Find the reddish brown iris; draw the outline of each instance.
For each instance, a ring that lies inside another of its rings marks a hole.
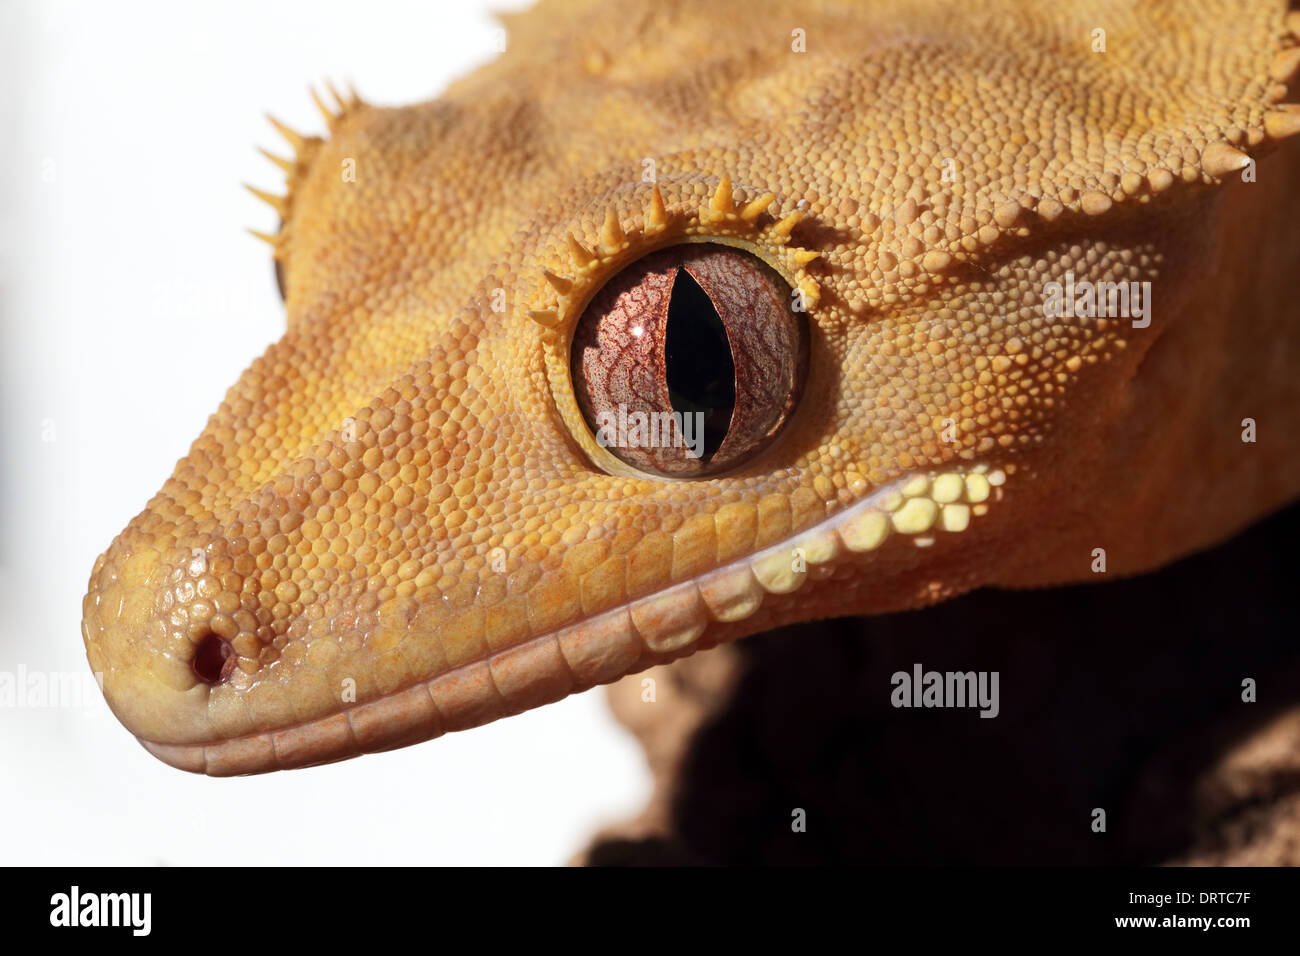
[[[689,244],[664,249],[632,264],[605,285],[587,307],[574,332],[570,367],[579,406],[599,444],[640,471],[674,477],[699,477],[730,469],[767,446],[792,412],[804,382],[808,351],[804,313],[793,311],[790,287],[769,267],[751,255],[721,245]]]

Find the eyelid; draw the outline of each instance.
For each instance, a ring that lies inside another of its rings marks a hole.
[[[536,273],[522,279],[516,297],[517,316],[530,318],[535,324],[555,413],[581,452],[602,472],[637,479],[654,478],[627,465],[596,443],[577,404],[570,369],[570,350],[575,326],[586,307],[607,281],[636,261],[667,246],[688,243],[711,243],[733,247],[757,257],[797,291],[802,308],[814,316],[821,298],[821,286],[809,269],[821,253],[798,246],[791,233],[805,217],[804,212],[756,183],[734,189],[728,176],[722,175],[705,204],[699,204],[696,182],[663,180],[630,185],[621,206],[631,211],[621,215],[610,207],[598,215],[593,208],[578,224],[558,227],[546,241]]]
[[[558,230],[545,244],[552,250],[544,265],[520,291],[520,310],[544,329],[570,329],[600,287],[633,262],[664,247],[684,243],[713,243],[737,247],[763,260],[799,292],[805,309],[813,312],[820,300],[820,284],[807,268],[821,253],[791,243],[793,229],[804,219],[804,211],[793,206],[778,218],[773,211],[777,202],[775,193],[755,190],[750,202],[736,196],[729,177],[722,175],[709,202],[696,206],[691,183],[638,184],[623,205],[642,214],[621,214],[612,206],[603,209],[598,226],[589,220],[587,225]],[[680,200],[673,195],[678,189],[686,196]]]

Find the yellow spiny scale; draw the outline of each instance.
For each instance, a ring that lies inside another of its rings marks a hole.
[[[750,223],[754,223],[762,212],[770,206],[777,198],[774,193],[768,192],[750,202],[741,210],[740,217],[744,220]]]
[[[1217,178],[1221,177],[1242,169],[1249,165],[1251,157],[1224,142],[1215,142],[1207,146],[1202,154],[1202,169],[1208,174]]]
[[[652,188],[646,214],[646,221],[649,228],[656,230],[664,229],[667,224],[667,215],[662,196],[657,183]]]
[[[815,309],[820,301],[820,285],[810,279],[800,285],[800,290],[805,308],[809,310]]]
[[[626,242],[626,235],[622,228],[617,211],[613,207],[609,207],[606,212],[606,216],[602,227],[601,238],[601,244],[603,248],[610,252],[618,251]]]
[[[246,231],[250,234],[268,244],[278,250],[279,244],[279,240],[277,236],[249,228]]]
[[[300,151],[305,143],[305,138],[289,127],[281,122],[271,114],[267,113],[266,118],[270,123],[280,134],[296,151]]]
[[[262,190],[248,184],[243,184],[245,189],[257,198],[271,206],[279,215],[284,216],[287,208],[286,201],[286,197],[279,196]]]
[[[571,292],[573,285],[573,281],[566,277],[561,276],[548,269],[543,269],[543,275],[551,286],[562,296],[567,296]]]
[[[527,313],[528,317],[532,319],[540,325],[548,329],[555,328],[559,321],[559,314],[554,310],[529,310]]]
[[[346,83],[346,95],[340,95],[332,83],[327,80],[327,86],[335,98],[339,103],[343,113],[346,114],[369,105],[364,100],[358,93],[351,82]]]
[[[645,205],[646,215],[641,228],[625,229],[618,216],[607,209],[601,230],[600,243],[593,252],[570,232],[562,235],[577,268],[563,275],[544,266],[540,270],[546,282],[520,304],[521,309],[534,309],[543,315],[539,325],[565,327],[577,319],[572,304],[588,301],[596,289],[644,252],[664,243],[663,234],[669,227],[666,205],[659,185],[652,185]],[[822,298],[819,284],[804,272],[804,266],[824,256],[820,251],[790,247],[786,235],[777,234],[772,226],[755,232],[755,224],[736,214],[734,201],[730,213],[717,212],[708,205],[697,207],[696,214],[677,223],[679,232],[690,241],[735,238],[753,245],[759,254],[765,249],[786,267],[781,270],[792,287],[800,289],[802,308],[809,310],[816,308]],[[774,200],[774,194],[764,194],[757,208],[764,208]],[[548,360],[561,364],[561,359],[548,355]],[[559,294],[560,302],[556,302],[551,293]]]
[[[1278,53],[1271,64],[1270,73],[1272,78],[1285,83],[1291,82],[1300,68],[1300,47],[1295,47]]]
[[[272,162],[286,174],[292,174],[295,168],[295,163],[291,160],[279,156],[270,152],[264,148],[258,147],[258,151],[266,158]]]
[[[803,218],[805,214],[803,210],[797,209],[775,224],[772,228],[773,234],[779,237],[789,237],[793,229]]]
[[[1271,139],[1276,140],[1286,139],[1300,132],[1300,105],[1294,104],[1282,104],[1264,114],[1264,127],[1266,135]]]
[[[589,250],[570,232],[567,235],[567,244],[572,255],[577,262],[580,268],[584,268],[592,263],[596,258],[593,253]]]
[[[309,88],[309,94],[314,103],[325,120],[327,128],[332,130],[340,115],[327,106],[314,86]]]
[[[735,212],[732,196],[732,184],[728,175],[724,173],[711,199],[709,207],[713,212],[725,215]]]
[[[350,99],[346,99],[340,93],[334,83],[330,80],[325,80],[325,86],[337,105],[337,110],[340,116],[344,115],[355,107],[358,101],[354,90],[352,93]]]

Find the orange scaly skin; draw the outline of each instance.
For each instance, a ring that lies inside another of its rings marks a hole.
[[[394,110],[348,101],[324,140],[297,140],[275,253],[286,289],[288,332],[240,377],[172,477],[95,564],[83,610],[86,650],[115,714],[158,757],[185,769],[223,775],[305,765],[414,742],[518,712],[647,666],[792,621],[921,606],[981,585],[1028,586],[1086,578],[1101,547],[1111,572],[1137,573],[1220,539],[1300,492],[1300,321],[1290,288],[1297,260],[1294,134],[1300,119],[1283,101],[1300,57],[1284,3],[1261,0],[1189,2],[812,4],[792,12],[746,3],[548,3],[511,21],[509,52],[430,103]],[[782,437],[734,473],[687,482],[640,476],[597,445],[583,423],[569,383],[568,342],[586,301],[627,263],[665,245],[707,239],[750,251],[805,294],[811,338],[808,383]],[[1150,281],[1150,319],[1044,316],[1047,282]],[[199,680],[192,658],[222,637],[237,655],[220,681]],[[1244,418],[1257,421],[1258,442],[1241,442]]]

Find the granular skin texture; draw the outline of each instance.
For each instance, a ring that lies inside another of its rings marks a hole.
[[[244,372],[160,490],[95,563],[83,609],[86,650],[116,716],[159,757],[191,770],[234,774],[319,763],[468,728],[756,631],[818,618],[912,609],[985,585],[1024,587],[1089,578],[1102,549],[1107,575],[1138,573],[1219,541],[1300,490],[1300,340],[1294,296],[1297,113],[1287,94],[1300,54],[1285,3],[1252,1],[814,4],[547,3],[509,20],[508,52],[427,103],[392,110],[345,97],[322,138],[294,135],[274,254],[286,294],[287,332]],[[573,325],[603,284],[640,257],[683,242],[719,242],[756,257],[805,299],[809,332],[808,381],[781,435],[733,471],[687,481],[640,473],[597,446],[579,411],[568,369]],[[1044,314],[1051,283],[1149,283],[1141,316]],[[215,636],[230,642],[235,662],[213,682],[195,671],[196,648]],[[797,546],[808,570],[778,566]]]

